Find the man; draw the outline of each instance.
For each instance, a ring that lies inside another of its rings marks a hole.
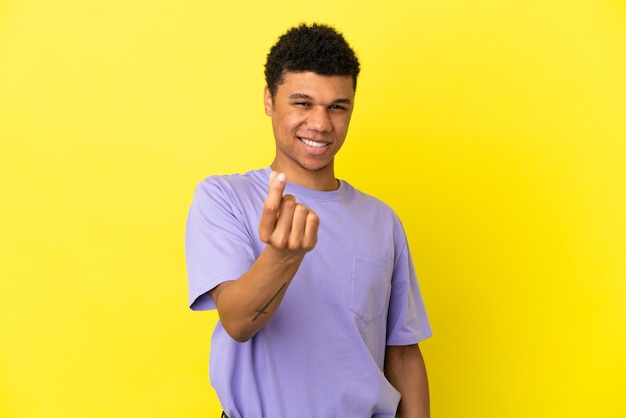
[[[418,343],[431,334],[403,228],[395,213],[384,203],[353,188],[348,183],[335,177],[334,158],[345,140],[354,104],[355,90],[360,63],[342,35],[326,25],[296,26],[281,36],[268,55],[265,70],[267,84],[264,94],[265,113],[271,117],[276,146],[275,157],[270,167],[240,175],[208,177],[198,185],[189,214],[186,239],[190,307],[195,310],[217,309],[220,319],[213,333],[210,361],[210,378],[226,414],[229,418],[429,417],[427,376]]]

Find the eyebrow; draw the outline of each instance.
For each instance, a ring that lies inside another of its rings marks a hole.
[[[288,98],[292,100],[297,99],[313,100],[314,99],[310,96],[306,94],[302,93],[295,93],[291,95]],[[352,102],[350,99],[346,98],[340,98],[334,101],[333,100],[333,104],[351,104]]]

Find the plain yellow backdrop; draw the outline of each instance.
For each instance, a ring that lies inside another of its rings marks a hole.
[[[221,410],[207,379],[207,363],[214,313],[191,313],[187,308],[183,240],[185,219],[195,184],[207,175],[237,172],[268,166],[274,153],[270,124],[262,108],[263,64],[268,49],[288,27],[303,21],[331,23],[344,33],[361,58],[363,68],[350,135],[337,161],[337,175],[392,204],[404,221],[435,335],[423,345],[431,381],[433,416],[446,418],[585,417],[623,418],[626,414],[626,165],[626,5],[620,0],[453,0],[312,2],[92,0],[3,0],[0,11],[0,418],[64,417],[218,417]]]

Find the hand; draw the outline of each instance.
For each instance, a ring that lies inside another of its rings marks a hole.
[[[317,214],[302,204],[296,202],[295,196],[283,194],[286,184],[286,177],[284,173],[271,172],[269,180],[269,188],[267,197],[264,203],[263,210],[259,224],[259,234],[261,241],[277,249],[298,254],[303,254],[313,249],[317,242],[317,235],[319,220]]]

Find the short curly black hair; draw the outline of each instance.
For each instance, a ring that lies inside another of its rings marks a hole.
[[[360,71],[360,63],[355,53],[341,33],[328,25],[315,23],[311,25],[304,24],[291,28],[279,38],[268,54],[265,66],[265,79],[271,95],[274,98],[278,87],[284,81],[283,77],[286,72],[313,72],[320,75],[331,75],[352,76],[354,89],[356,90],[357,77]]]

